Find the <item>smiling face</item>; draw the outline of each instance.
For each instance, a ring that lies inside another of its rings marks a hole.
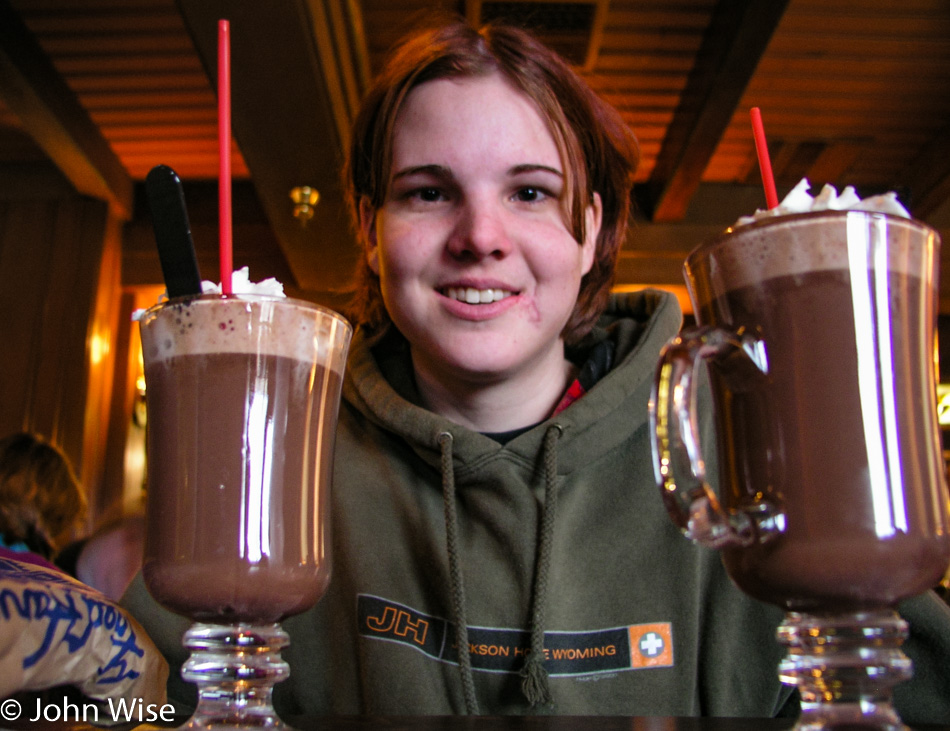
[[[374,212],[364,199],[360,213],[363,234],[367,237],[369,266],[379,275],[383,299],[394,324],[409,341],[418,378],[422,381],[484,383],[513,379],[525,382],[564,371],[565,362],[561,332],[571,314],[583,275],[590,269],[600,217],[598,197],[587,210],[586,242],[579,244],[568,230],[564,214],[565,174],[556,142],[532,102],[496,73],[487,77],[436,80],[424,83],[410,92],[397,118],[393,138],[392,178],[382,207]]]

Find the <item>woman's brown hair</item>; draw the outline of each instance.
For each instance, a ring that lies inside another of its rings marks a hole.
[[[584,241],[585,211],[595,192],[601,197],[602,220],[593,267],[582,280],[575,308],[562,333],[567,344],[574,344],[589,332],[606,305],[619,251],[625,237],[630,207],[630,197],[639,151],[635,136],[614,108],[602,101],[563,59],[527,32],[510,26],[489,24],[477,30],[457,20],[419,31],[407,37],[394,49],[366,97],[355,120],[343,183],[351,215],[358,230],[359,203],[364,199],[374,211],[384,204],[390,180],[394,123],[408,93],[418,85],[435,79],[481,77],[497,72],[532,100],[548,125],[564,161],[566,177],[564,205],[566,222],[577,242]],[[382,299],[378,277],[369,267],[366,257],[361,255],[356,272],[356,292],[348,315],[357,324],[378,332],[391,324]]]
[[[40,438],[28,433],[18,433],[0,440],[0,533],[9,542],[23,542],[34,553],[50,558],[57,548],[56,539],[79,520],[85,512],[86,501],[70,461],[61,450]]]

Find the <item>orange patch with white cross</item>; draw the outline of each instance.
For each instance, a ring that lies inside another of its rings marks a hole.
[[[633,625],[629,627],[631,662],[631,668],[668,667],[673,665],[673,652],[672,631],[670,623],[654,623],[648,624]]]

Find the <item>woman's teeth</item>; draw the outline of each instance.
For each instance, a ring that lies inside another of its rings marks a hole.
[[[470,304],[482,304],[496,302],[512,295],[512,292],[500,289],[484,289],[449,287],[444,290],[444,294],[449,298]]]

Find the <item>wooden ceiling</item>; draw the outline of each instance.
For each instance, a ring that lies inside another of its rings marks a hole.
[[[344,294],[356,254],[337,181],[348,125],[363,89],[386,49],[405,30],[435,9],[476,17],[516,12],[553,44],[576,56],[578,68],[598,92],[618,107],[641,141],[642,157],[636,194],[638,221],[623,252],[617,281],[625,285],[679,285],[683,255],[703,238],[764,203],[749,120],[749,107],[761,107],[780,196],[805,175],[815,183],[854,184],[863,195],[894,188],[915,215],[950,235],[950,2],[939,0],[564,0],[505,2],[469,0],[0,0],[0,187],[7,172],[50,159],[78,191],[108,200],[127,223],[124,281],[144,285],[160,277],[140,188],[147,171],[159,162],[173,167],[184,181],[202,263],[213,267],[215,181],[218,174],[215,78],[217,18],[231,22],[235,264],[251,263],[252,277],[280,275],[294,294],[332,303]],[[290,189],[310,184],[322,194],[314,217],[305,227],[294,218]],[[950,313],[949,290],[941,310]]]

